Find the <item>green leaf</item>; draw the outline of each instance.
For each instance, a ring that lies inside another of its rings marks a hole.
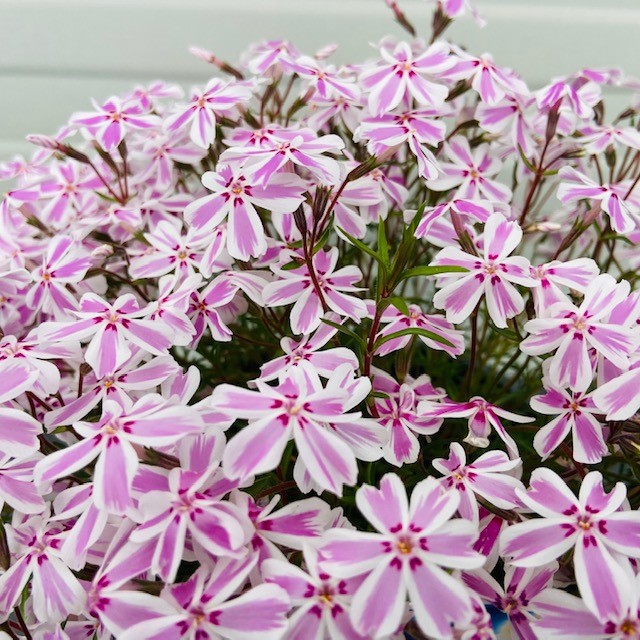
[[[521,158],[529,170],[535,173],[537,169],[526,156],[524,153],[524,151],[520,145],[518,145],[518,149]]]
[[[378,242],[377,249],[379,254],[387,268],[389,267],[389,256],[388,241],[387,243],[385,224],[383,220],[380,220],[378,227]]]
[[[333,226],[332,224],[328,224],[320,237],[313,248],[312,255],[314,255],[320,251],[329,239]]]
[[[297,262],[294,260],[280,267],[280,269],[285,271],[292,270],[293,270],[300,267],[301,265]]]
[[[452,343],[436,333],[417,327],[412,327],[383,336],[376,341],[374,346],[376,349],[389,341],[409,335],[416,335],[425,337],[445,345],[452,347],[455,347]]]
[[[465,267],[442,265],[444,266],[421,266],[412,268],[402,273],[399,279],[401,281],[410,278],[420,276],[430,276],[448,273],[460,273],[469,272]]]
[[[362,251],[376,260],[386,272],[387,270],[387,266],[383,258],[375,251],[369,247],[364,243],[346,232],[342,228],[338,227],[340,231],[350,242],[352,244]]]
[[[508,339],[508,340],[519,343],[520,341],[516,332],[510,329],[506,328],[500,328],[496,326],[492,323],[490,323],[492,330]]]
[[[399,311],[403,313],[404,315],[409,316],[410,312],[407,302],[402,298],[398,296],[391,296],[384,300],[386,306],[393,306]]]
[[[361,337],[353,331],[342,325],[334,322],[324,318],[323,317],[322,322],[336,329],[340,332],[353,338],[364,347],[365,343]]]

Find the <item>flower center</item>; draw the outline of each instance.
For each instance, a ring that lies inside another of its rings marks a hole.
[[[578,527],[585,531],[591,530],[592,524],[590,521],[588,516],[580,516],[577,521],[577,523]]]
[[[627,619],[621,624],[620,629],[621,633],[627,636],[635,636],[636,632],[636,622]]]
[[[183,261],[187,259],[187,252],[184,250],[183,250],[178,253],[178,259],[182,261]]]
[[[407,555],[411,553],[413,548],[413,544],[411,540],[405,537],[399,538],[396,546],[399,553],[403,555]]]

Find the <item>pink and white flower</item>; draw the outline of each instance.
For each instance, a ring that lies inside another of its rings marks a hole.
[[[427,478],[415,486],[409,503],[404,485],[396,474],[387,474],[381,479],[380,490],[366,484],[355,493],[358,508],[375,529],[375,534],[345,529],[332,529],[326,533],[319,549],[320,569],[338,578],[366,577],[353,596],[350,617],[357,632],[368,637],[379,637],[391,634],[398,628],[404,614],[408,598],[419,626],[426,635],[436,638],[451,638],[451,624],[471,618],[471,598],[464,586],[441,567],[471,569],[480,567],[484,559],[471,548],[477,534],[475,526],[466,520],[451,519],[457,509],[458,495],[453,493],[443,493],[441,486],[434,478]]]
[[[445,248],[438,253],[433,265],[456,266],[466,268],[470,273],[453,273],[441,275],[444,284],[432,299],[436,307],[445,310],[448,321],[457,324],[469,317],[484,295],[489,314],[495,325],[502,328],[507,327],[507,320],[524,311],[524,300],[513,284],[531,286],[535,284],[529,273],[530,265],[526,258],[519,256],[510,256],[522,239],[523,231],[516,222],[510,222],[500,214],[490,216],[485,225],[482,256],[474,256],[452,246]]]

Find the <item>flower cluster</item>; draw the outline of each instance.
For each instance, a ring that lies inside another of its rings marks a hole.
[[[237,68],[200,48],[192,53],[214,67],[214,79],[188,93],[160,81],[93,105],[93,110],[75,114],[55,136],[30,135],[37,152],[0,165],[7,188],[0,211],[0,637],[42,640],[387,639],[490,640],[506,625],[521,639],[640,639],[640,415],[640,298],[637,250],[640,234],[640,100],[618,115],[605,112],[601,96],[607,88],[638,89],[640,84],[614,69],[582,69],[536,90],[488,54],[476,55],[443,38],[449,22],[468,11],[481,22],[468,0],[437,0],[430,43],[418,37],[397,1],[386,2],[409,39],[385,38],[363,64],[331,65],[331,47],[308,56],[286,41],[267,41],[250,48]]]

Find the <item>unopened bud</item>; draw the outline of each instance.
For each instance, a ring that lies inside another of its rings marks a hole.
[[[91,253],[91,257],[97,260],[101,260],[111,256],[114,252],[113,246],[108,244],[102,244],[95,248]]]
[[[42,148],[55,151],[63,151],[63,145],[53,137],[39,134],[30,134],[26,136],[26,140],[31,143]]]
[[[546,141],[550,141],[554,137],[556,132],[560,114],[560,109],[562,102],[562,97],[555,102],[555,103],[549,112],[547,121],[547,125],[546,129],[545,136]]]
[[[242,72],[216,56],[211,52],[203,48],[193,46],[188,49],[190,53],[199,59],[210,64],[212,64],[222,71],[235,77],[240,80],[244,79]]]

